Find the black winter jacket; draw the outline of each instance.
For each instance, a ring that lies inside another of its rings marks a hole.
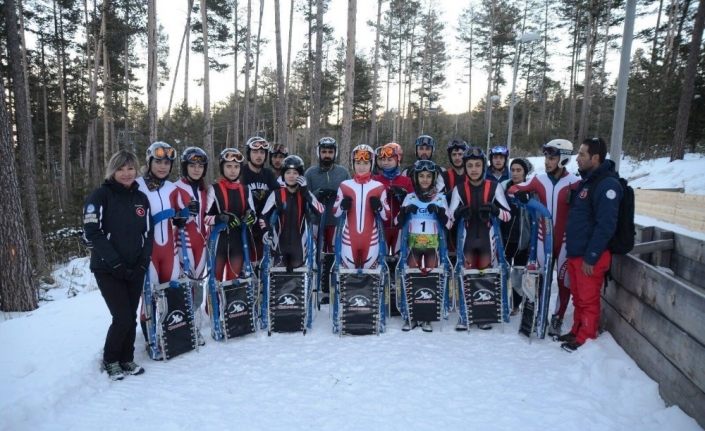
[[[129,189],[112,180],[107,180],[87,198],[84,208],[84,237],[91,251],[90,269],[94,272],[109,272],[119,264],[123,264],[128,269],[146,268],[149,263],[152,249],[153,237],[153,231],[150,221],[150,209],[148,197],[139,190],[136,181]]]

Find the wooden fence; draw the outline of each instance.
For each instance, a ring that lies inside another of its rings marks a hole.
[[[705,243],[686,236],[651,227],[638,229],[637,245],[631,254],[623,256],[614,256],[611,271],[614,278],[602,292],[602,325],[649,376],[659,383],[659,393],[669,405],[675,404],[696,420],[701,426],[705,427]]]
[[[672,191],[641,189],[635,189],[635,197],[636,213],[649,216],[672,223],[684,226],[690,229],[700,232],[705,232],[705,195],[698,195],[678,193]]]

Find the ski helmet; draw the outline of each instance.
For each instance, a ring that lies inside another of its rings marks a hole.
[[[251,150],[264,149],[262,150],[268,151],[270,148],[270,143],[265,139],[259,136],[250,137],[246,143],[246,152],[247,160],[251,162],[250,154]]]
[[[466,141],[458,139],[454,139],[450,141],[449,141],[447,145],[447,151],[448,159],[451,163],[452,162],[451,155],[452,152],[459,149],[463,151],[463,154],[469,147]]]
[[[545,156],[560,156],[559,166],[564,167],[570,162],[570,158],[573,152],[573,144],[569,140],[563,139],[553,139],[547,143],[542,146],[542,151]]]
[[[358,160],[371,161],[371,166],[375,166],[375,152],[371,146],[365,144],[361,144],[353,148],[350,155],[351,159],[351,166],[354,170],[354,161]]]
[[[421,135],[416,139],[415,144],[416,150],[420,146],[425,145],[431,147],[432,152],[431,153],[431,157],[433,157],[433,154],[435,150],[436,144],[436,143],[435,139],[428,135]],[[418,151],[416,151],[417,159],[418,157]]]
[[[325,148],[331,148],[335,151],[334,154],[333,160],[335,160],[337,156],[338,149],[337,147],[337,143],[335,139],[331,137],[323,137],[318,141],[317,146],[317,156],[320,161],[320,149]]]
[[[234,148],[226,148],[222,150],[219,156],[219,169],[221,176],[224,176],[223,165],[227,162],[231,162],[233,161],[241,164],[244,162],[244,158],[242,154],[238,149]]]
[[[403,158],[403,151],[400,145],[394,142],[390,142],[392,143],[388,143],[377,149],[377,156],[381,158],[389,158],[396,157],[398,164],[401,165]]]
[[[176,157],[176,150],[172,146],[165,142],[161,141],[155,141],[148,147],[146,151],[146,155],[147,169],[150,170],[152,160],[156,159],[160,160],[165,159],[169,160],[173,162]],[[171,173],[171,167],[170,170]]]
[[[525,176],[527,176],[533,172],[533,166],[531,162],[527,159],[525,158],[516,158],[511,161],[510,167],[515,164],[519,164],[524,170],[525,174]]]
[[[439,170],[437,165],[431,160],[418,160],[413,164],[412,177],[412,183],[418,196],[422,193],[418,180],[419,173],[426,171],[432,173],[432,189],[435,190],[435,183],[437,179]]]
[[[509,155],[509,151],[507,147],[502,145],[493,146],[489,153],[490,161],[494,155],[501,155],[505,157],[505,159],[508,159]]]
[[[188,177],[187,165],[192,163],[195,164],[202,164],[204,167],[204,176],[205,174],[209,160],[207,153],[199,147],[187,147],[183,152],[181,156],[181,173],[182,177]]]
[[[467,160],[481,160],[483,168],[482,175],[484,176],[485,172],[487,168],[487,160],[485,154],[481,148],[477,147],[469,147],[465,152],[463,156],[463,161],[464,165]],[[466,172],[467,175],[467,168],[465,168]]]
[[[286,158],[289,154],[288,148],[282,144],[272,144],[269,149],[269,162],[272,167],[273,167],[272,160],[273,156],[278,155],[282,155]]]
[[[287,170],[291,169],[295,169],[300,175],[304,175],[304,162],[299,156],[295,155],[288,155],[283,161],[281,170],[282,176]]]

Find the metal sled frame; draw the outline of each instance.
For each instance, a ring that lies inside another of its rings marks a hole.
[[[339,217],[335,240],[335,258],[331,273],[331,317],[333,324],[333,332],[342,335],[346,334],[341,298],[345,288],[346,277],[350,274],[364,274],[378,277],[376,293],[378,298],[375,334],[379,334],[385,332],[386,318],[386,311],[385,300],[389,283],[389,270],[385,262],[386,248],[383,227],[381,218],[378,213],[375,218],[379,236],[379,247],[378,264],[375,269],[353,269],[341,268],[342,231],[346,220],[346,212]]]
[[[145,304],[145,310],[148,312],[147,317],[148,352],[151,359],[158,360],[167,360],[177,355],[168,355],[168,349],[169,347],[163,329],[163,325],[165,320],[169,314],[169,305],[166,296],[166,289],[184,289],[186,301],[186,310],[187,316],[190,321],[191,345],[191,350],[197,350],[198,346],[196,340],[197,335],[194,315],[192,294],[190,284],[190,280],[186,278],[154,285],[149,282],[149,276],[146,277],[144,296]]]
[[[501,268],[488,268],[483,270],[469,269],[463,270],[459,275],[459,287],[458,312],[462,322],[468,325],[478,323],[496,323],[505,324],[504,311],[506,303],[504,291],[505,287],[502,281],[503,275]],[[494,319],[480,321],[472,315],[467,299],[468,293],[466,284],[469,284],[476,280],[482,279],[488,276],[499,277],[499,285],[497,290],[499,290],[499,302],[498,313]]]
[[[303,278],[305,311],[304,312],[304,323],[302,331],[304,334],[312,327],[313,315],[314,290],[312,287],[314,280],[314,271],[318,274],[318,278],[316,287],[317,295],[316,303],[320,306],[320,270],[315,263],[316,250],[311,227],[305,216],[303,222],[307,224],[306,251],[305,262],[303,266],[294,269],[294,274],[300,274]],[[273,330],[270,306],[271,290],[271,286],[272,282],[271,277],[273,273],[286,273],[285,268],[272,266],[272,251],[269,244],[264,244],[262,264],[261,265],[261,276],[263,289],[262,302],[260,308],[260,325],[261,329],[267,329],[269,336]],[[274,226],[278,219],[278,211],[275,209],[270,218],[270,226]]]
[[[228,287],[234,285],[242,286],[246,285],[248,298],[254,319],[256,294],[255,289],[256,281],[249,255],[249,247],[246,227],[241,225],[241,231],[243,247],[243,276],[235,279],[222,282],[216,281],[215,276],[216,244],[219,234],[227,227],[224,223],[219,223],[213,226],[209,239],[208,246],[210,272],[209,270],[207,299],[209,308],[212,333],[212,337],[217,341],[225,341],[229,338],[226,333],[225,316],[225,297],[224,290]],[[256,332],[257,325],[253,323],[253,327]]]
[[[407,220],[404,225],[401,232],[401,244],[399,261],[395,273],[397,282],[396,286],[397,292],[397,306],[402,314],[402,318],[411,325],[413,317],[412,306],[412,299],[409,294],[413,287],[409,285],[415,274],[424,274],[424,271],[414,268],[409,268],[407,265],[409,251],[408,246],[409,220]],[[448,319],[448,315],[452,305],[450,295],[453,277],[453,269],[448,254],[444,228],[436,217],[439,228],[439,247],[438,252],[440,266],[426,272],[427,275],[438,277],[439,300],[439,317],[441,322]]]
[[[493,241],[496,245],[496,255],[498,267],[481,270],[465,270],[464,263],[463,249],[465,241],[465,227],[464,218],[460,218],[458,222],[456,248],[456,255],[455,278],[457,285],[456,299],[458,303],[458,312],[462,323],[468,324],[468,317],[467,304],[465,303],[464,276],[472,271],[476,273],[484,273],[499,272],[500,276],[501,290],[501,322],[505,323],[509,322],[509,296],[507,279],[509,275],[509,271],[505,256],[498,219],[493,216],[491,220],[492,234]]]

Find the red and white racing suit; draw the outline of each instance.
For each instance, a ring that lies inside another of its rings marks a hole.
[[[382,205],[380,213],[382,220],[388,220],[390,210],[387,204],[387,198],[384,185],[377,181],[371,179],[371,175],[355,175],[354,179],[343,181],[339,187],[333,209],[335,217],[340,217],[345,212],[340,206],[342,199],[349,196],[352,201],[350,208],[347,212],[342,234],[341,260],[344,268],[370,269],[376,267],[379,253],[379,232],[375,219],[376,215],[370,204],[370,198],[375,197],[379,198]]]
[[[186,243],[190,267],[183,269],[195,278],[201,278],[204,273],[206,265],[206,254],[207,240],[209,233],[209,227],[204,220],[205,216],[207,200],[207,189],[197,188],[195,194],[194,189],[187,179],[182,178],[174,184],[179,190],[189,196],[189,202],[196,200],[199,204],[198,214],[190,217],[185,227]],[[177,248],[181,246],[178,230],[176,229],[176,236]],[[182,253],[178,252],[178,256],[183,266],[183,260]]]
[[[580,178],[564,169],[563,174],[559,180],[554,183],[547,173],[537,175],[528,181],[513,186],[508,189],[508,194],[513,197],[516,192],[523,191],[535,193],[538,199],[551,213],[553,220],[553,263],[556,267],[558,289],[558,299],[554,313],[563,320],[570,298],[569,281],[567,275],[568,264],[565,243],[565,233],[569,207],[570,191],[571,184],[578,182]],[[544,235],[542,224],[539,224],[537,255],[540,267],[545,264],[545,256],[543,243]]]

